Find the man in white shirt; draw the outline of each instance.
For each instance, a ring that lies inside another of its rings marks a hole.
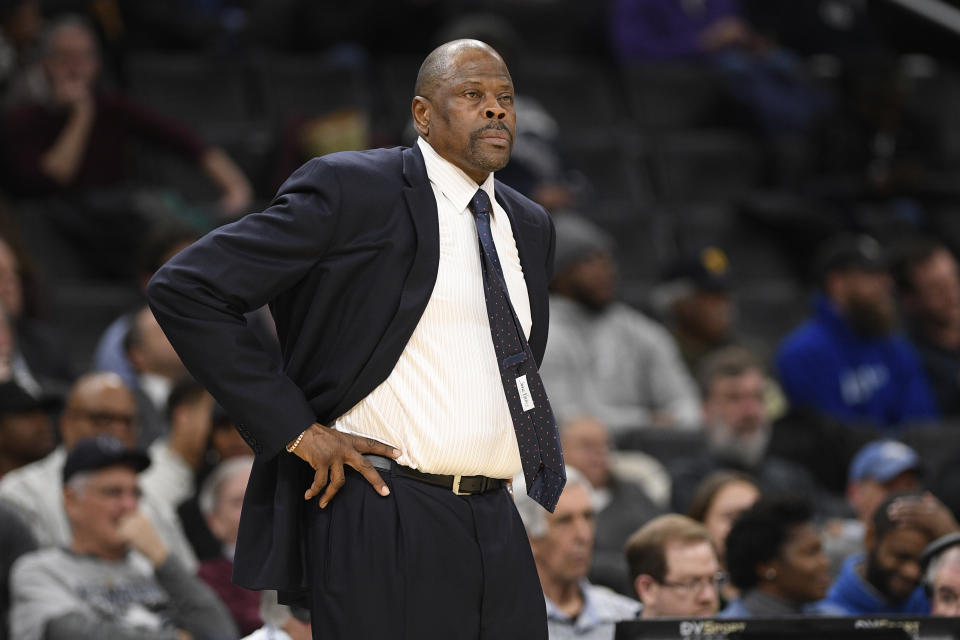
[[[522,468],[535,497],[552,510],[564,482],[558,434],[536,368],[545,348],[548,314],[546,289],[553,261],[554,228],[546,211],[492,177],[509,160],[515,129],[512,79],[500,56],[483,42],[462,39],[442,46],[426,57],[418,78],[411,112],[420,138],[414,147],[341,153],[313,159],[289,178],[270,207],[214,231],[180,253],[157,272],[146,291],[151,307],[184,363],[234,419],[256,456],[245,496],[235,557],[234,580],[247,588],[282,590],[281,600],[310,599],[314,638],[460,638],[545,640],[545,608],[527,538],[505,486]],[[284,361],[272,360],[244,322],[241,314],[269,302]]]

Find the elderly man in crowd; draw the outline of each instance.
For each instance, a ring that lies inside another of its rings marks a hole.
[[[567,466],[567,483],[552,514],[546,512],[527,496],[520,476],[515,481],[514,497],[529,538],[546,603],[549,635],[551,640],[582,638],[592,640],[613,639],[617,622],[636,618],[641,608],[637,602],[603,587],[591,584],[586,577],[590,569],[594,539],[594,511],[591,501],[591,487],[585,477],[574,468]]]
[[[242,634],[249,634],[261,626],[260,608],[261,598],[257,592],[233,584],[232,579],[234,553],[238,534],[241,510],[249,476],[253,462],[252,455],[227,460],[219,464],[204,481],[199,496],[199,507],[212,534],[221,543],[221,555],[201,561],[197,575],[212,588],[228,607]]]
[[[924,583],[932,603],[931,614],[935,616],[960,616],[960,533],[956,532],[941,537],[930,544],[924,551],[921,558],[921,565],[925,572]]]
[[[111,435],[131,448],[137,440],[136,403],[132,394],[118,375],[111,373],[96,373],[83,376],[76,382],[68,397],[60,419],[60,428],[63,444],[43,459],[7,474],[0,483],[0,499],[14,506],[29,523],[41,546],[66,546],[70,539],[70,530],[60,490],[62,469],[68,454],[81,439],[99,435]],[[168,549],[191,571],[196,567],[196,559],[182,531],[173,503],[182,499],[182,485],[192,483],[190,470],[179,455],[161,441],[149,449],[155,465],[140,480],[144,495],[141,507],[158,531]]]
[[[623,547],[630,535],[638,528],[664,511],[653,500],[641,484],[617,474],[612,467],[610,436],[607,426],[591,416],[583,416],[563,422],[560,426],[560,435],[565,462],[582,473],[592,486],[591,496],[595,512],[595,546],[591,579],[621,591],[626,587],[627,570],[623,555]]]
[[[779,493],[787,491],[800,491],[821,497],[817,505],[829,510],[831,501],[808,471],[794,462],[767,453],[773,428],[764,402],[770,380],[760,360],[750,351],[742,347],[730,346],[716,351],[704,359],[697,376],[702,393],[702,414],[707,447],[675,461],[670,465],[672,481],[672,502],[675,512],[686,512],[698,486],[710,473],[722,469],[732,469],[747,473],[755,478],[762,493]]]
[[[14,566],[11,579],[13,598],[11,625],[13,636],[21,640],[169,640],[234,638],[238,635],[227,610],[214,594],[189,572],[170,552],[148,518],[138,510],[140,492],[137,475],[151,464],[148,456],[142,451],[130,449],[114,437],[102,436],[79,441],[67,457],[62,471],[63,499],[72,534],[67,548],[51,548],[24,555]]]
[[[630,538],[626,548],[626,554],[634,590],[643,604],[642,619],[665,617],[711,617],[717,614],[719,607],[719,590],[722,580],[717,554],[706,528],[689,517],[676,514],[668,514],[650,521]]]

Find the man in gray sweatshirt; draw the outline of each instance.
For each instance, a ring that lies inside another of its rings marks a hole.
[[[238,634],[229,613],[216,596],[172,555],[148,518],[138,510],[139,490],[136,476],[151,463],[144,452],[126,448],[120,441],[106,435],[80,441],[68,455],[63,468],[64,507],[73,533],[68,548],[49,548],[23,556],[15,564],[11,574],[12,608],[10,623],[13,637],[19,640],[189,640],[237,638]]]

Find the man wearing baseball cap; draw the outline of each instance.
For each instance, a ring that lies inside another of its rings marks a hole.
[[[108,435],[80,440],[68,455],[63,468],[63,499],[72,534],[68,548],[49,548],[23,556],[12,569],[11,584],[14,605],[11,614],[12,636],[24,640],[149,639],[230,638],[238,636],[227,609],[205,585],[192,575],[168,549],[148,518],[139,511],[138,474],[150,465],[150,459],[143,451],[127,448],[122,442]]]
[[[935,401],[916,353],[904,337],[894,333],[896,317],[891,281],[881,246],[870,237],[841,235],[828,241],[820,250],[817,261],[820,290],[816,298],[814,316],[784,339],[777,357],[777,366],[784,391],[792,405],[813,410],[849,424],[866,424],[892,431],[906,424],[933,420],[939,417]]]
[[[921,462],[919,454],[912,448],[901,442],[893,440],[883,440],[868,443],[859,450],[852,460],[849,468],[847,488],[847,499],[862,524],[868,523],[878,505],[894,492],[916,491],[921,489]]]

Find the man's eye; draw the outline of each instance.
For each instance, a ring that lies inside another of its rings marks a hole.
[[[471,90],[464,93],[465,97],[472,99],[479,97],[479,92]]]
[[[499,100],[504,103],[511,104],[512,104],[513,100],[513,96],[511,95],[504,95],[499,98]]]

